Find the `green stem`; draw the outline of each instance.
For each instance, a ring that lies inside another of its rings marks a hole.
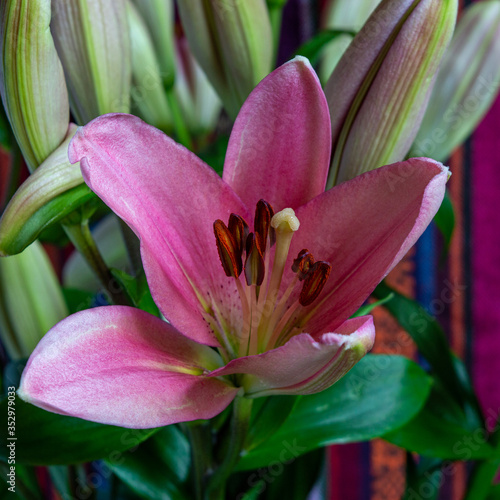
[[[192,150],[192,143],[188,129],[184,120],[182,116],[182,112],[177,99],[172,88],[166,90],[166,95],[169,106],[172,113],[172,117],[174,122],[174,126],[179,142],[187,148]]]
[[[193,468],[193,477],[195,485],[195,500],[203,500],[203,495],[205,484],[206,472],[212,467],[212,447],[210,429],[206,424],[192,423],[187,423],[185,427],[189,436],[191,447],[191,452]]]
[[[224,500],[225,496],[226,482],[240,458],[241,451],[242,451],[247,434],[250,419],[253,400],[242,397],[236,397],[233,404],[233,414],[230,426],[230,442],[223,461],[215,471],[210,480],[207,490],[207,496],[208,500]]]
[[[63,227],[70,240],[78,251],[80,252],[96,275],[105,289],[113,303],[117,305],[131,305],[122,290],[104,261],[100,252],[93,238],[87,221],[73,224],[64,224]]]
[[[120,227],[131,266],[132,266],[133,274],[136,278],[140,276],[144,273],[140,252],[140,242],[138,238],[135,234],[125,222],[121,218],[117,218],[119,219]]]

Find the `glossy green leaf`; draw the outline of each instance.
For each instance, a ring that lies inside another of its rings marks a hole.
[[[312,38],[299,47],[295,53],[295,55],[300,55],[308,58],[313,65],[317,63],[321,55],[322,51],[327,45],[331,41],[342,35],[349,35],[353,37],[356,35],[356,32],[351,30],[341,30],[336,29],[332,30],[325,30],[320,32]]]
[[[184,492],[185,487],[181,484],[187,479],[190,467],[190,450],[188,440],[176,426],[167,426],[159,431],[150,439],[143,443],[135,450],[125,452],[119,460],[106,459],[106,465],[124,482],[135,492],[143,498],[153,500],[162,500],[166,498],[170,500],[183,500],[189,497]]]
[[[123,428],[95,423],[72,417],[51,413],[29,404],[16,397],[15,401],[16,433],[16,459],[17,463],[40,465],[73,464],[105,458],[111,460],[118,460],[125,450],[135,447],[155,433],[157,429],[140,430]],[[0,441],[0,461],[7,461],[6,435],[2,434]],[[0,414],[7,415],[7,401],[5,398],[0,404]]]
[[[446,256],[450,246],[455,226],[455,217],[453,204],[447,190],[440,208],[439,209],[434,218],[435,223],[443,237],[444,241],[444,246],[442,256],[442,261]]]
[[[454,358],[451,352],[444,332],[438,322],[430,315],[415,301],[397,292],[383,282],[375,290],[373,295],[378,298],[386,297],[388,293],[394,293],[394,298],[383,306],[393,315],[404,330],[408,332],[415,342],[420,352],[430,365],[435,375],[450,392],[458,403],[462,406],[468,404],[477,411],[478,405],[475,397],[460,379],[456,367]],[[462,291],[461,286],[448,282],[447,288],[442,290],[441,299],[448,303],[453,300],[456,295]],[[480,420],[479,415],[476,420]]]
[[[434,389],[422,411],[413,419],[404,426],[382,437],[388,441],[408,450],[425,456],[444,459],[465,461],[470,460],[500,457],[500,452],[496,450],[486,442],[486,432],[480,427],[473,429],[467,428],[466,423],[460,424],[449,414],[443,411],[442,393]]]
[[[253,406],[252,417],[246,443],[246,449],[251,450],[271,437],[281,427],[288,417],[299,399],[297,396],[271,396],[266,398],[260,398],[256,399]]]
[[[364,441],[383,435],[402,426],[417,414],[424,404],[428,396],[432,380],[415,362],[399,356],[379,355],[367,355],[342,379],[330,388],[320,393],[302,397],[282,427],[269,439],[253,450],[243,455],[238,465],[239,470],[258,468],[276,460],[283,462],[316,448],[331,444]]]

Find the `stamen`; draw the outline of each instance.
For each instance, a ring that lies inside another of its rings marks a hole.
[[[239,246],[236,242],[232,234],[222,220],[216,220],[214,223],[214,231],[220,260],[226,276],[238,278],[242,271],[242,258]]]
[[[308,275],[314,263],[314,256],[306,249],[302,249],[299,253],[297,257],[294,261],[292,265],[292,271],[298,274],[300,280],[303,281]]]
[[[329,263],[322,261],[318,261],[312,266],[306,279],[305,280],[299,299],[301,306],[307,306],[313,303],[321,292],[327,281],[331,270],[331,266]]]
[[[249,233],[249,229],[248,225],[244,219],[240,216],[236,214],[232,213],[229,219],[228,228],[232,235],[239,251],[240,255],[242,255],[245,248],[246,240]]]
[[[274,230],[271,226],[271,221],[274,215],[274,211],[272,206],[264,200],[261,199],[257,204],[255,213],[254,226],[254,231],[260,244],[260,247],[264,253],[266,248],[268,233],[271,241],[271,247],[274,243]]]
[[[246,245],[245,275],[247,285],[255,285],[260,286],[264,279],[265,273],[264,260],[260,244],[260,239],[254,233],[250,233],[247,238]]]

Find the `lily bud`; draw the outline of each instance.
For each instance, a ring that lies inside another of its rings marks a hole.
[[[173,86],[175,78],[175,66],[174,7],[173,0],[134,0],[135,5],[144,20],[151,35],[159,64],[164,87],[168,89]]]
[[[68,159],[68,149],[69,143],[76,131],[76,126],[72,125],[64,142],[45,161],[20,187],[10,201],[0,219],[0,256],[14,255],[22,251],[35,240],[44,229],[67,215],[80,205],[94,197],[92,193],[84,183],[79,164],[71,165]]]
[[[14,360],[28,357],[46,332],[57,323],[69,315],[57,278],[47,255],[39,242],[35,242],[18,255],[0,259],[0,331],[1,339],[10,357]]]
[[[175,94],[182,110],[184,119],[189,130],[194,136],[198,135],[202,135],[213,130],[217,122],[222,106],[220,99],[201,68],[191,53],[186,38],[181,38],[177,44],[177,55],[178,65],[175,86]]]
[[[359,31],[380,2],[380,0],[331,0],[327,6],[323,22],[323,28],[331,30],[339,30],[355,32]],[[347,33],[338,36],[324,47],[321,63],[320,74],[322,81],[326,81],[329,77],[343,54],[354,37]]]
[[[57,50],[62,62],[70,95],[72,111],[78,123],[82,125],[100,115],[113,112],[129,112],[130,106],[131,65],[130,45],[125,0],[52,0],[53,16],[51,27]]]
[[[485,1],[476,3],[467,8],[460,20],[450,46],[444,57],[423,121],[411,151],[411,156],[429,156],[440,161],[446,160],[454,149],[470,135],[494,101],[500,87],[500,1]]]
[[[457,10],[457,0],[384,0],[370,17],[344,54],[327,83],[326,90],[332,121],[333,154],[327,187],[332,186],[362,173],[403,159],[417,134],[430,94],[439,64],[453,33]]]
[[[49,28],[51,17],[51,0],[2,0],[0,7],[0,90],[4,106],[14,134],[30,171],[36,169],[62,142],[66,134],[69,121],[69,104],[62,66],[57,54]]]
[[[172,118],[164,88],[162,73],[156,52],[149,32],[145,22],[132,2],[127,2],[127,13],[130,32],[132,60],[132,87],[131,92],[132,106],[136,114],[152,125],[163,130],[169,130],[172,126]]]
[[[200,2],[200,0],[179,0],[178,5],[182,23],[192,51],[220,97],[230,115],[234,118],[251,90],[271,71],[273,55],[272,34],[268,11],[265,0],[211,0]]]

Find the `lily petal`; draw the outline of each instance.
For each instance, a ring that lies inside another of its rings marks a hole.
[[[329,165],[331,148],[330,121],[327,102],[318,79],[308,60],[302,57],[298,57],[281,66],[264,79],[252,92],[243,105],[232,130],[224,167],[223,179],[239,194],[248,207],[253,208],[261,197],[271,203],[276,210],[303,205],[324,191]]]
[[[212,376],[236,374],[248,374],[244,378],[243,384],[247,396],[258,397],[276,394],[310,394],[319,392],[331,386],[348,372],[373,346],[375,331],[372,316],[366,316],[348,320],[337,329],[335,333],[325,333],[316,340],[310,334],[301,334],[294,337],[282,346],[258,355],[235,359],[222,368],[211,373]]]
[[[293,239],[287,265],[291,267],[293,259],[301,249],[306,248],[318,259],[328,261],[333,268],[324,289],[316,302],[309,306],[311,319],[305,324],[305,330],[314,335],[335,330],[345,319],[355,312],[376,286],[401,259],[416,241],[431,221],[442,202],[448,177],[448,169],[434,160],[417,158],[383,167],[359,176],[332,189],[295,211],[301,225]],[[292,273],[286,273],[286,281],[290,281]]]
[[[116,114],[99,117],[78,131],[70,146],[69,153],[71,162],[81,161],[84,179],[93,191],[97,193],[114,212],[127,222],[141,240],[141,251],[147,277],[154,299],[164,315],[178,329],[199,342],[217,345],[214,336],[203,319],[202,312],[215,305],[220,309],[224,303],[228,304],[228,295],[237,297],[236,285],[225,276],[221,267],[213,231],[213,222],[217,219],[228,220],[230,213],[235,212],[249,219],[247,210],[239,199],[214,171],[193,154],[161,132],[133,116]]]
[[[219,356],[211,349],[189,340],[167,323],[140,310],[121,306],[108,306],[85,311],[73,315],[59,323],[41,340],[31,357],[22,376],[19,394],[24,400],[55,413],[64,414],[102,423],[137,428],[152,428],[183,421],[211,418],[220,412],[232,401],[238,389],[218,380],[201,375],[204,366],[216,366],[222,364]]]

